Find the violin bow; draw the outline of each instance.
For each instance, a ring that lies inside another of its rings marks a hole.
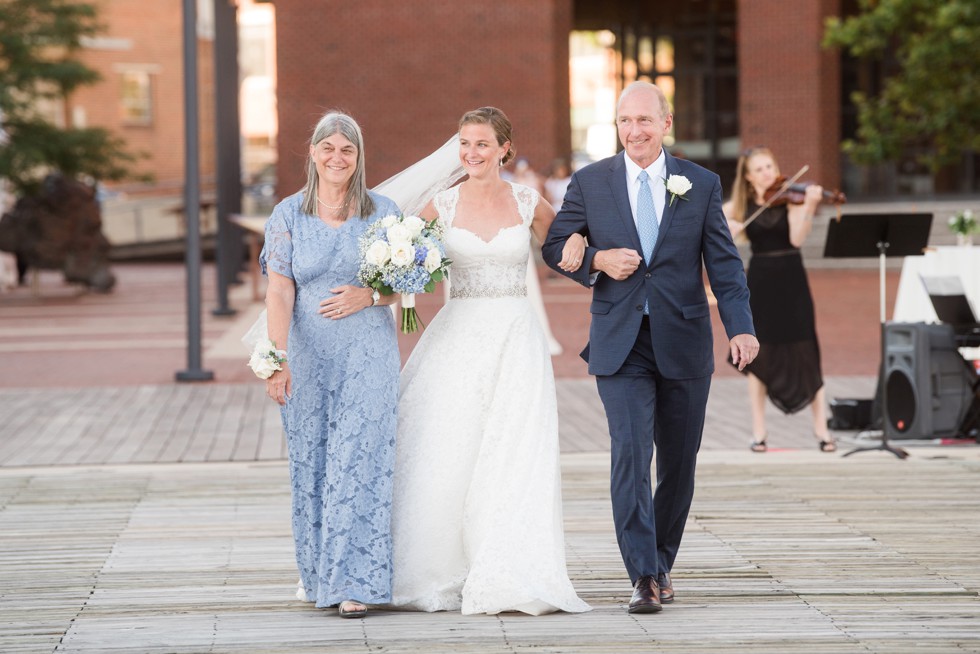
[[[809,165],[804,165],[798,172],[785,182],[779,190],[773,195],[747,219],[743,223],[743,230],[764,211],[771,206],[771,204],[788,190],[790,186],[809,170]]]

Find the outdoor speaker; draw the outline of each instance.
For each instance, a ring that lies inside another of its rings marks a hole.
[[[952,326],[944,324],[908,323],[888,323],[885,327],[885,359],[884,364],[885,402],[884,423],[885,435],[890,439],[929,439],[955,435],[972,398],[971,373],[957,349]]]

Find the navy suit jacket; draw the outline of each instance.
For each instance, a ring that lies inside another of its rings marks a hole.
[[[652,347],[660,374],[669,379],[690,379],[709,375],[715,370],[710,312],[701,271],[706,270],[729,339],[738,334],[754,334],[744,269],[723,214],[719,176],[693,163],[666,154],[666,175],[684,175],[693,185],[683,197],[672,200],[666,191],[658,238],[650,264],[642,263],[630,277],[620,282],[600,272],[592,291],[590,340],[582,354],[592,375],[609,375],[618,371],[635,343],[643,314],[644,299],[649,302]],[[572,176],[562,207],[551,226],[542,254],[551,268],[588,287],[592,260],[599,249],[630,248],[643,255],[628,197],[624,152],[582,168]],[[557,268],[566,239],[575,232],[584,235],[589,242],[581,268],[571,275]]]

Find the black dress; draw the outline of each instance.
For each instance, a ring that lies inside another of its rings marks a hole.
[[[769,207],[747,226],[745,232],[751,244],[752,255],[747,273],[751,309],[758,339],[761,345],[758,357],[743,371],[752,373],[766,385],[768,395],[776,407],[788,414],[797,412],[809,404],[823,384],[815,325],[813,302],[800,252],[790,241],[787,207]],[[752,215],[759,207],[750,201],[746,215]]]

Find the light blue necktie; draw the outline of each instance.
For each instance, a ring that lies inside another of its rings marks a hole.
[[[637,199],[637,228],[645,262],[649,264],[658,237],[659,227],[656,210],[651,190],[648,181],[650,175],[643,169],[638,176],[640,184]],[[645,299],[643,313],[649,314],[648,303]]]
[[[645,261],[649,264],[658,237],[659,227],[656,210],[649,182],[649,174],[644,170],[637,176],[640,183],[636,204],[637,212],[637,229]]]

